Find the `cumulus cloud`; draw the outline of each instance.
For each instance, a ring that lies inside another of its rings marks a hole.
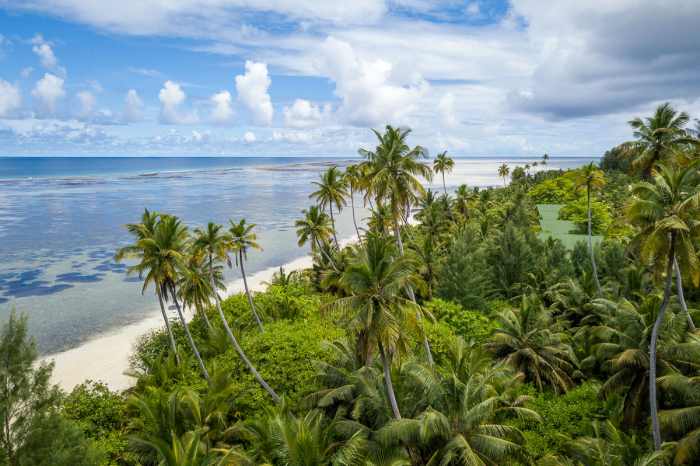
[[[195,124],[199,122],[197,110],[193,110],[180,112],[180,105],[186,100],[186,94],[181,90],[179,85],[171,81],[167,81],[159,93],[159,99],[162,103],[160,118],[161,124],[169,124],[186,125]]]
[[[235,77],[236,87],[238,93],[237,100],[248,109],[250,123],[257,126],[267,126],[272,125],[273,109],[268,91],[271,81],[268,75],[267,65],[264,63],[257,63],[247,60],[245,66],[246,71],[244,75],[239,75]]]
[[[66,68],[58,66],[58,59],[51,48],[52,43],[45,41],[41,34],[37,34],[28,42],[35,44],[31,50],[40,57],[40,61],[43,67],[65,78],[66,76]]]
[[[255,141],[256,141],[256,137],[254,133],[250,132],[246,132],[244,135],[244,139],[248,142],[251,143]]]
[[[126,107],[123,114],[123,120],[126,122],[139,122],[143,120],[146,108],[146,104],[139,97],[136,91],[132,89],[127,92],[125,99]]]
[[[700,21],[700,8],[697,2],[674,0],[659,2],[652,0],[592,0],[584,2],[513,0],[511,14],[527,23],[527,35],[536,67],[531,79],[509,92],[507,102],[519,111],[540,115],[551,120],[568,119],[619,112],[655,101],[681,99],[691,100],[700,97],[700,88],[697,84],[700,80],[700,37],[697,33],[697,25]],[[645,24],[654,24],[652,28],[639,27]]]
[[[441,98],[436,107],[435,111],[438,124],[452,128],[458,127],[460,123],[456,117],[454,111],[455,95],[449,92]]]
[[[75,115],[79,118],[85,118],[89,116],[97,107],[97,100],[95,96],[92,92],[88,91],[81,91],[76,94],[76,97],[82,106],[80,108]]]
[[[232,99],[230,92],[226,91],[223,91],[210,97],[210,99],[214,107],[206,121],[211,124],[223,126],[233,124],[235,113],[231,107]]]
[[[35,88],[31,91],[31,95],[37,102],[36,116],[40,118],[46,118],[55,116],[57,112],[57,100],[65,97],[66,93],[63,88],[64,80],[59,77],[46,72],[44,78],[36,82]]]
[[[19,85],[10,83],[1,79],[0,80],[0,118],[11,118],[17,116],[22,106],[22,94]]]
[[[302,99],[296,99],[294,103],[291,107],[284,107],[282,112],[284,116],[285,123],[289,126],[296,127],[311,127],[319,125],[325,122],[330,118],[331,108],[329,104],[324,105],[322,109],[317,105],[312,105],[310,101]]]
[[[321,47],[322,57],[321,72],[328,75],[336,84],[334,94],[344,102],[337,112],[338,118],[342,122],[358,126],[368,126],[384,124],[406,124],[409,118],[419,107],[430,85],[420,76],[413,76],[412,82],[406,86],[397,85],[392,80],[392,64],[381,59],[370,61],[357,58],[351,44],[329,36]]]
[[[25,68],[20,72],[20,76],[23,78],[27,78],[35,68],[31,67],[32,66]]]

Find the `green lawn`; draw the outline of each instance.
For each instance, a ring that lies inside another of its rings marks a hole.
[[[578,235],[569,233],[574,227],[573,222],[568,220],[557,220],[558,212],[564,205],[552,204],[537,204],[538,211],[541,217],[540,224],[542,232],[537,233],[541,240],[545,240],[550,237],[561,240],[567,249],[572,249],[577,242],[581,240],[588,241],[587,235]],[[604,236],[593,236],[593,244],[602,242]]]

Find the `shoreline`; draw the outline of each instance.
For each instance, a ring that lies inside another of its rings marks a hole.
[[[158,306],[142,320],[96,337],[91,340],[75,348],[58,353],[51,354],[40,358],[41,362],[54,362],[55,366],[50,381],[69,393],[76,386],[88,380],[103,382],[111,390],[122,391],[133,386],[134,379],[123,374],[129,367],[128,359],[136,342],[141,335],[164,326],[163,317]],[[266,290],[266,285],[261,284],[262,281],[270,281],[274,273],[279,271],[280,265],[264,269],[248,276],[248,284],[251,292],[258,292]],[[287,273],[312,266],[312,255],[306,254],[281,265]],[[227,284],[227,290],[221,294],[222,299],[226,299],[232,295],[245,291],[243,279],[239,278]],[[356,241],[355,235],[340,240],[340,246],[344,247]],[[192,320],[193,314],[189,309],[182,312],[187,321]]]

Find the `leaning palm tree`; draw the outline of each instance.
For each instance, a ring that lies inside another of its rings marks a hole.
[[[256,234],[252,233],[252,229],[257,225],[255,224],[246,225],[244,217],[237,224],[230,220],[231,226],[229,230],[229,235],[231,238],[231,246],[237,253],[236,265],[240,266],[247,297],[250,307],[258,326],[261,332],[264,332],[263,327],[253,304],[244,269],[244,261],[247,260],[247,252],[248,248],[252,248],[262,250],[261,246],[254,241],[258,239]]]
[[[697,169],[700,165],[700,159],[682,168],[676,168],[667,162],[659,162],[652,172],[654,184],[643,181],[635,185],[632,190],[633,199],[624,218],[626,222],[638,226],[641,230],[631,242],[629,247],[640,247],[644,264],[653,256],[655,267],[655,278],[659,278],[664,268],[666,272],[666,281],[663,302],[652,333],[650,348],[650,380],[649,385],[652,426],[655,450],[660,450],[661,442],[658,421],[658,409],[656,397],[656,356],[658,336],[671,293],[674,260],[678,260],[679,268],[689,280],[697,286],[700,275],[700,263],[693,247],[692,236],[697,235],[700,230],[700,223],[697,219],[700,211],[700,184]]]
[[[349,195],[351,202],[353,221],[358,238],[358,239],[362,244],[362,239],[358,229],[355,217],[354,197],[354,193],[362,188],[362,174],[357,165],[349,165],[344,172],[344,180],[347,186],[350,190]]]
[[[226,289],[223,280],[222,266],[218,265],[214,268],[213,273],[215,288],[211,286],[209,265],[203,256],[197,256],[195,251],[193,251],[193,256],[188,266],[189,270],[185,277],[181,286],[181,295],[184,306],[195,310],[203,317],[208,328],[213,332],[214,330],[209,320],[205,307],[210,305],[210,298],[212,294],[212,289]]]
[[[346,190],[346,181],[339,169],[333,166],[323,173],[319,173],[320,182],[312,182],[320,188],[309,196],[309,198],[315,198],[320,205],[321,209],[325,209],[328,204],[330,215],[331,223],[335,230],[335,222],[333,215],[333,206],[334,204],[340,213],[342,211],[342,207],[347,205],[345,198],[348,194]],[[333,234],[337,249],[339,249],[339,245],[336,233],[334,230]]]
[[[310,242],[312,251],[315,253],[320,251],[326,258],[334,269],[336,269],[335,265],[331,259],[326,253],[322,245],[329,245],[329,239],[331,234],[335,235],[336,231],[333,227],[330,219],[328,215],[316,206],[312,206],[301,211],[305,215],[304,219],[300,219],[295,222],[296,233],[299,238],[298,245],[301,247]]]
[[[138,258],[144,261],[144,252],[138,245],[138,241],[153,236],[160,215],[156,211],[151,212],[145,207],[140,223],[125,224],[128,230],[136,244],[120,248],[115,254],[115,261],[118,262],[126,258]],[[167,330],[172,351],[178,363],[180,362],[171,327],[164,305],[160,287],[158,283],[152,279],[143,283],[142,294],[145,292],[149,284],[153,283],[158,297],[163,318]],[[134,269],[132,272],[127,271],[127,275],[138,272],[141,279],[143,269]]]
[[[598,297],[602,299],[602,292],[597,273],[592,242],[591,211],[591,190],[596,190],[602,193],[603,186],[607,184],[604,178],[604,173],[592,162],[580,168],[574,173],[573,181],[576,192],[578,192],[579,188],[585,185],[587,190],[588,220],[588,229],[589,249],[593,272],[598,292]]]
[[[443,186],[446,199],[448,195],[446,190],[445,177],[445,173],[451,173],[454,167],[454,162],[452,158],[446,156],[446,151],[441,154],[438,154],[436,157],[433,168],[435,173],[441,173],[443,181]],[[453,223],[455,220],[451,208],[448,206]]]
[[[628,122],[633,129],[636,140],[623,143],[613,150],[620,151],[618,158],[633,157],[630,173],[642,172],[642,180],[647,181],[651,180],[653,167],[659,161],[665,160],[674,163],[688,161],[688,156],[683,149],[689,146],[700,147],[700,141],[689,136],[684,128],[689,121],[689,116],[684,112],[679,113],[671,107],[671,103],[667,102],[656,109],[654,116],[643,119],[638,117]]]
[[[386,384],[393,413],[397,420],[401,418],[392,383],[389,356],[394,355],[406,355],[410,352],[408,335],[413,335],[422,340],[424,336],[423,326],[417,316],[432,317],[423,307],[401,296],[402,292],[409,286],[423,289],[424,285],[417,273],[417,262],[403,255],[397,255],[392,242],[387,240],[376,234],[368,234],[364,246],[353,247],[349,259],[349,263],[339,284],[354,295],[331,302],[327,307],[342,313],[339,322],[347,321],[345,326],[351,334],[362,337],[363,356],[365,360],[378,349],[384,371]]]
[[[509,175],[510,174],[510,170],[508,166],[506,164],[502,164],[498,169],[498,173],[500,177],[503,177],[504,182],[504,186],[506,186],[506,179]]]
[[[210,221],[206,229],[199,228],[195,230],[195,240],[193,244],[193,249],[198,255],[206,257],[208,259],[210,270],[210,278],[212,285],[212,291],[218,312],[225,329],[237,352],[246,365],[253,374],[259,384],[279,403],[280,397],[274,392],[260,375],[242,350],[237,340],[233,334],[229,326],[226,318],[221,308],[219,297],[216,291],[217,287],[215,283],[214,268],[213,261],[222,262],[230,266],[231,261],[227,251],[231,249],[233,238],[224,230],[222,225],[218,225]]]
[[[404,255],[404,251],[398,219],[400,206],[415,204],[419,196],[425,196],[425,189],[415,176],[420,176],[431,182],[434,174],[429,167],[418,161],[423,158],[428,158],[428,151],[421,146],[417,146],[411,149],[405,141],[411,130],[407,128],[393,128],[387,124],[384,136],[373,130],[380,143],[373,152],[363,149],[358,151],[366,160],[361,166],[366,166],[368,170],[367,179],[368,179],[367,192],[374,195],[378,198],[390,201],[394,223],[394,231],[400,254]],[[432,362],[432,355],[427,337],[423,340],[428,359]],[[409,296],[415,304],[415,297],[412,289],[409,284],[408,289]],[[416,313],[417,318],[420,322],[420,314]]]
[[[162,296],[166,298],[169,293],[174,302],[177,312],[201,371],[208,384],[211,386],[211,382],[198,350],[194,342],[178,301],[176,288],[181,285],[183,278],[189,271],[187,266],[189,258],[187,254],[189,248],[190,236],[188,230],[176,216],[161,214],[152,236],[142,238],[136,243],[136,248],[140,249],[141,263],[129,269],[129,273],[138,273],[140,277],[144,272],[148,273],[144,281],[154,283],[160,288]]]

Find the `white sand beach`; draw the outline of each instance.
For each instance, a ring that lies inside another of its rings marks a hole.
[[[54,361],[55,365],[51,381],[67,391],[71,391],[75,386],[88,380],[104,382],[111,390],[123,390],[132,386],[134,380],[123,373],[129,368],[128,359],[139,336],[165,325],[160,310],[157,306],[150,315],[142,321],[123,327],[105,335],[101,335],[77,348],[44,357],[45,361]],[[263,291],[267,287],[260,282],[270,281],[274,273],[280,270],[278,266],[262,270],[247,277],[251,291]],[[311,267],[312,259],[309,254],[282,265],[286,272]],[[243,279],[237,279],[227,285],[227,291],[221,294],[223,298],[244,291]],[[341,248],[355,241],[357,237],[353,236],[340,241]],[[189,311],[184,314],[188,320],[193,317]]]

